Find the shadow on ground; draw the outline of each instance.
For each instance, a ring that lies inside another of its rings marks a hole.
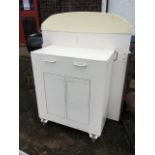
[[[31,155],[134,155],[134,153],[130,151],[128,144],[128,140],[121,124],[115,121],[107,120],[101,137],[93,143],[89,138],[88,134],[56,123],[50,122],[45,126],[42,125],[38,117],[36,101],[34,90],[34,86],[31,85],[32,73],[30,58],[20,57],[20,95],[19,100],[20,98],[20,103],[19,110],[20,108],[19,116],[20,114],[19,137],[19,148],[25,152]]]

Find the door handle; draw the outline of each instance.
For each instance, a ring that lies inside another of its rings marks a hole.
[[[44,62],[52,63],[56,63],[56,59],[50,60],[46,60],[45,58]]]
[[[73,65],[79,67],[87,67],[87,63],[75,62],[74,61]]]

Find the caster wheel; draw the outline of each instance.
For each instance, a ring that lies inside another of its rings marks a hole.
[[[46,126],[47,123],[41,122],[42,126]]]
[[[41,122],[44,127],[47,123],[49,121],[45,119],[44,119],[41,119]]]
[[[97,140],[98,136],[93,134],[89,134],[89,138],[90,137],[92,142],[95,142]]]
[[[97,139],[91,138],[91,142],[93,142],[93,144],[96,140]]]

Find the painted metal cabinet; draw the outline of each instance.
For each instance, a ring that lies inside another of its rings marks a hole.
[[[108,109],[108,115],[107,117],[113,120],[119,121],[121,108],[122,96],[124,86],[124,82],[126,69],[127,57],[129,52],[130,40],[132,32],[132,28],[130,24],[122,18],[120,16],[108,13],[92,12],[67,12],[69,13],[64,13],[53,15],[49,17],[43,22],[41,26],[43,38],[43,48],[52,45],[59,46],[63,46],[85,48],[109,50],[110,49],[116,51],[118,55],[118,59],[114,63],[113,67],[112,76],[111,86]]]
[[[113,61],[115,54],[114,50],[106,51],[102,50],[75,48],[67,47],[49,46],[49,47],[40,49],[33,52],[31,54],[36,91],[39,116],[42,122],[52,121],[58,123],[81,130],[89,133],[90,137],[94,139],[100,136],[107,116],[107,110],[109,94],[111,74]]]
[[[36,91],[39,116],[42,122],[45,123],[49,120],[61,124],[87,132],[91,138],[95,139],[100,136],[107,117],[118,121],[120,116],[121,103],[126,67],[127,56],[129,52],[130,39],[132,32],[132,26],[120,17],[112,14],[92,12],[71,12],[67,13],[57,14],[49,17],[43,22],[41,26],[43,38],[43,48],[31,53]]]

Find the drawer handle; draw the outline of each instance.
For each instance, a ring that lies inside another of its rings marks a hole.
[[[79,67],[87,67],[87,63],[74,62],[73,65]]]
[[[44,62],[52,63],[56,63],[56,60],[54,59],[52,60],[44,60]]]
[[[115,55],[113,61],[117,61],[118,59],[118,53],[119,52],[115,51]]]

